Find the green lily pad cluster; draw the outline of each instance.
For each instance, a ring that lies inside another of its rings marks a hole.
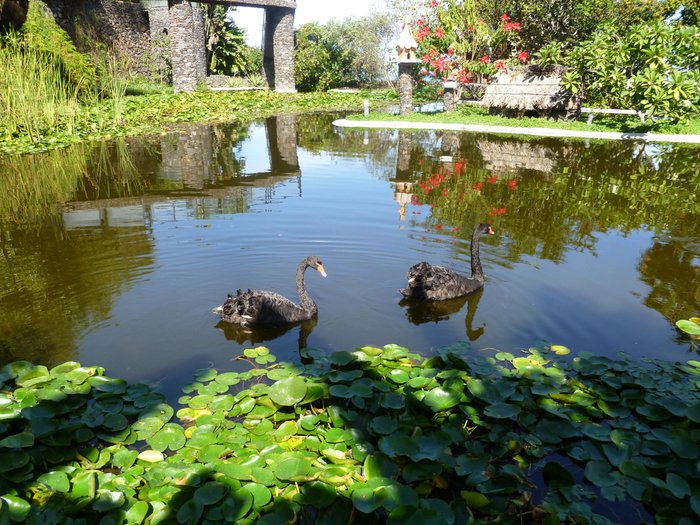
[[[278,363],[264,346],[243,352],[252,369],[242,372],[196,371],[194,381],[184,387],[177,413],[148,386],[104,377],[102,369],[67,363],[51,370],[20,361],[0,368],[0,515],[18,523],[319,523],[459,524],[472,523],[612,523],[591,507],[596,500],[615,502],[658,523],[694,523],[700,516],[700,363],[633,362],[623,355],[618,359],[583,354],[568,360],[564,346],[528,350],[518,357],[504,352],[492,357],[472,355],[464,345],[451,346],[426,359],[396,345],[331,353],[308,349],[301,354],[305,364]]]

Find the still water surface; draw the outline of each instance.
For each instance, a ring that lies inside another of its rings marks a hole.
[[[198,368],[238,369],[234,357],[247,347],[265,343],[281,359],[298,360],[300,345],[331,351],[396,342],[426,356],[441,346],[466,341],[474,352],[510,351],[545,343],[564,344],[573,352],[671,359],[697,358],[696,346],[675,328],[674,321],[700,313],[700,205],[695,191],[700,185],[698,146],[518,138],[475,134],[342,129],[331,126],[336,114],[278,116],[257,123],[182,127],[166,135],[87,145],[47,154],[0,160],[0,363],[22,358],[49,365],[68,360],[105,367],[110,376],[158,381],[167,395],[175,396]],[[309,253],[321,257],[329,278],[307,271],[307,287],[320,308],[317,321],[282,329],[245,332],[221,324],[209,311],[238,288],[270,289],[295,299],[294,272],[299,261]],[[482,220],[491,223],[497,234],[482,240],[481,256],[487,281],[483,290],[467,298],[420,309],[400,302],[407,268],[421,259],[469,272],[471,229]]]

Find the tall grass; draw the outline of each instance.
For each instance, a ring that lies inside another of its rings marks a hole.
[[[27,46],[18,35],[12,34],[3,38],[0,45],[0,131],[8,138],[27,133],[34,142],[43,135],[60,130],[72,134],[81,111],[79,100],[78,87],[74,87],[66,82],[59,62],[54,56]]]

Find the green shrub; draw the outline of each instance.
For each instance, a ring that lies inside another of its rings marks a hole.
[[[686,26],[676,23],[659,23],[634,25],[626,34],[620,35],[613,26],[606,26],[594,34],[591,39],[576,47],[565,60],[569,70],[564,79],[564,85],[573,92],[579,92],[587,104],[608,107],[632,108],[644,112],[653,117],[667,118],[675,122],[692,113],[697,113],[700,105],[700,28],[693,26]]]

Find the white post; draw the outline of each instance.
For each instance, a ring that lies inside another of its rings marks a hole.
[[[364,102],[364,114],[366,117],[369,113],[369,101],[365,99]]]

